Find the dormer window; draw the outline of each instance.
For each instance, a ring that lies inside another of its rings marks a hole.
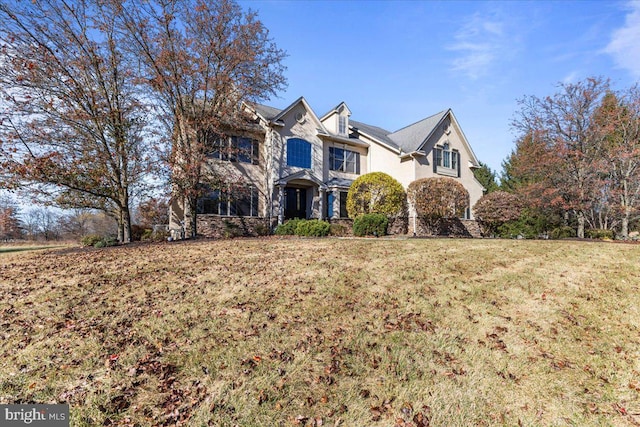
[[[341,135],[346,135],[347,133],[347,117],[343,115],[339,115],[338,118],[338,133]]]

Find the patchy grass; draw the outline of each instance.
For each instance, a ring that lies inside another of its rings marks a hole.
[[[50,243],[34,245],[32,241],[29,243],[12,243],[0,245],[0,255],[4,253],[19,252],[39,250],[48,249],[54,249],[58,248],[72,246],[68,243]]]
[[[37,402],[70,402],[72,426],[112,425],[319,426],[406,426],[492,425],[559,426],[640,426],[640,246],[602,243],[477,240],[401,240],[265,239],[144,245],[88,251],[31,252],[3,254],[0,269],[0,403]]]

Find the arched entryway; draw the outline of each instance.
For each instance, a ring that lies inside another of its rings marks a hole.
[[[324,202],[326,186],[317,178],[307,171],[302,171],[280,179],[277,183],[278,217],[278,222],[281,223],[289,219],[298,218],[306,219],[315,218],[322,218],[324,211]]]

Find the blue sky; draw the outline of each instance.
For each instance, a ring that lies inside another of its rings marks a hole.
[[[442,1],[319,1],[245,0],[239,2],[244,8],[256,11],[278,46],[288,52],[287,67],[288,89],[265,103],[282,109],[303,95],[317,114],[321,115],[343,101],[351,108],[353,119],[394,131],[447,108],[452,108],[478,158],[500,173],[502,160],[513,150],[515,137],[509,125],[518,108],[517,100],[526,95],[546,96],[555,93],[560,82],[575,82],[591,76],[609,77],[616,88],[628,87],[640,80],[640,2],[570,1],[564,2],[502,1],[494,2]]]

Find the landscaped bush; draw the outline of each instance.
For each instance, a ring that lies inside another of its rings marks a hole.
[[[613,239],[614,237],[614,232],[613,230],[603,229],[590,229],[585,232],[586,237],[593,239]]]
[[[385,214],[366,214],[356,217],[353,223],[353,231],[355,236],[381,236],[386,234],[388,223],[388,219]]]
[[[451,178],[424,178],[411,182],[406,193],[409,200],[414,207],[418,215],[425,219],[428,223],[432,223],[442,218],[459,218],[463,216],[465,211],[469,204],[469,194],[462,184],[456,180]]]
[[[323,237],[328,235],[330,230],[330,223],[316,219],[310,220],[300,220],[297,224],[295,234],[299,236],[314,237]]]
[[[350,187],[347,197],[347,211],[350,218],[355,218],[363,214],[376,213],[383,214],[389,217],[397,216],[406,214],[406,194],[402,186],[399,182],[389,175],[381,172],[373,172],[361,176],[354,181]]]
[[[94,245],[102,240],[102,236],[101,236],[94,234],[89,234],[91,235],[86,235],[81,238],[81,245],[84,246],[94,246]]]
[[[299,219],[291,219],[277,226],[275,230],[275,235],[295,235],[297,226],[299,222],[305,220]]]
[[[482,225],[485,230],[491,234],[497,234],[500,227],[510,221],[514,221],[521,217],[522,209],[522,205],[518,196],[514,194],[503,191],[496,191],[491,193],[487,194],[480,198],[473,208],[474,215],[478,222]]]
[[[552,239],[562,239],[567,238],[576,237],[576,232],[573,227],[567,226],[561,226],[563,227],[558,227],[554,229],[550,232],[549,237]]]
[[[93,234],[85,236],[81,239],[81,244],[84,246],[92,246],[97,248],[101,248],[110,246],[114,246],[118,243],[116,238],[112,236],[107,236],[105,237]]]

